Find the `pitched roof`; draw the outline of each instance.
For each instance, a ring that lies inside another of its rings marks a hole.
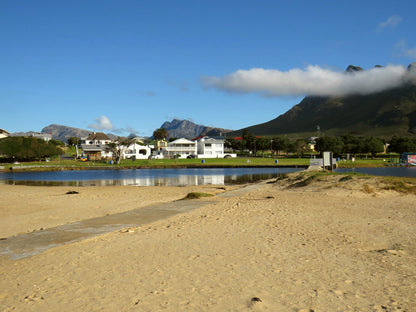
[[[92,132],[94,133],[90,133],[88,137],[87,136],[86,140],[111,140],[105,133],[99,132]]]
[[[104,151],[109,147],[106,145],[100,145],[102,144],[97,145],[93,145],[81,144],[81,147],[84,152],[91,151]]]
[[[170,144],[195,144],[195,141],[191,141],[187,139],[183,138],[181,138],[176,140],[175,140],[169,143],[168,142],[168,146]]]

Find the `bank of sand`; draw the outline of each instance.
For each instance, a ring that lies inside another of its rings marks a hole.
[[[380,179],[328,177],[313,183],[301,183],[296,187],[287,187],[302,181],[292,176],[276,183],[266,183],[248,192],[227,197],[217,195],[208,199],[213,202],[198,209],[126,231],[117,231],[53,249],[32,257],[16,260],[0,257],[0,311],[319,311],[416,311],[416,196],[382,190]],[[0,185],[0,221],[2,237],[139,207],[154,202],[173,201],[194,190],[209,193],[223,193],[223,188],[212,186],[176,188],[98,187],[77,188],[8,186]],[[65,195],[75,189],[79,194]]]

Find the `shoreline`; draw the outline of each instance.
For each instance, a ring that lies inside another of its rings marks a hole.
[[[194,164],[184,165],[154,165],[122,166],[118,166],[114,165],[110,166],[101,166],[97,165],[91,166],[71,166],[61,165],[63,166],[55,165],[50,166],[46,165],[42,166],[43,165],[11,166],[3,166],[2,169],[0,165],[0,172],[5,172],[16,171],[20,172],[27,171],[67,171],[90,170],[113,170],[136,169],[182,169],[193,168],[197,169],[234,168],[306,168],[310,167],[307,165],[208,165],[204,164],[202,165]]]

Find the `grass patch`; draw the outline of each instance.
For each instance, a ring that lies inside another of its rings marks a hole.
[[[395,191],[404,194],[411,194],[416,195],[416,179],[412,178],[406,178],[400,177],[402,178],[392,177],[384,177],[383,179],[384,185],[385,183],[384,189],[387,190]]]
[[[352,180],[352,176],[351,175],[347,175],[339,179],[339,182],[344,182]]]
[[[319,178],[325,175],[327,175],[330,173],[322,172],[316,172],[312,174],[306,173],[300,174],[295,180],[295,181],[299,181],[294,183],[289,187],[304,187],[310,184],[316,180],[319,180]]]
[[[192,193],[188,193],[183,199],[183,200],[194,199],[198,199],[204,197],[211,197],[215,195],[207,193],[194,192],[190,192]]]

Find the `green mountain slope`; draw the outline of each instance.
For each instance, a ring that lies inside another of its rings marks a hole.
[[[393,135],[404,136],[416,134],[416,85],[410,83],[405,86],[369,95],[358,95],[339,97],[306,97],[297,105],[285,113],[270,121],[236,131],[231,134],[238,135],[245,129],[250,133],[263,136],[287,134],[297,135],[301,134],[316,135],[319,128],[321,134],[330,135],[342,135],[346,134],[379,136],[388,137]]]

